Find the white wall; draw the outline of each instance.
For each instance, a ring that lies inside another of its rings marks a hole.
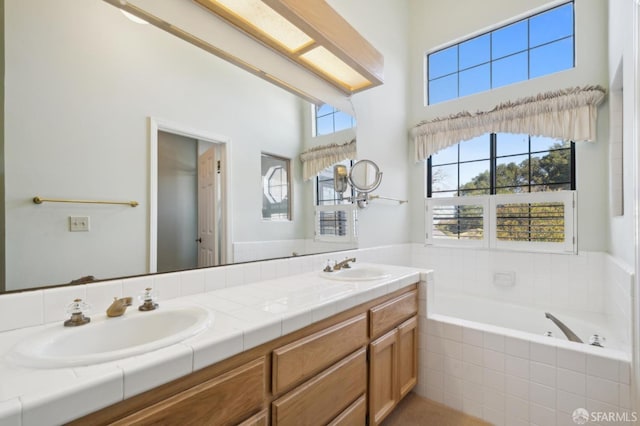
[[[406,199],[409,192],[407,165],[408,152],[406,118],[407,113],[406,102],[408,53],[405,47],[407,42],[409,18],[406,0],[355,0],[349,1],[329,0],[330,5],[339,13],[384,55],[384,85],[353,95],[352,100],[356,114],[358,154],[358,159],[370,159],[376,162],[383,173],[382,183],[374,193],[383,196]],[[383,244],[403,243],[408,240],[410,227],[407,204],[400,205],[396,203],[380,200],[371,201],[369,208],[358,211],[359,247],[370,247]]]
[[[426,53],[452,43],[487,31],[518,18],[523,18],[535,12],[557,5],[559,1],[537,0],[525,0],[511,1],[489,0],[480,2],[473,0],[461,0],[454,2],[411,0],[410,5],[410,104],[408,114],[409,128],[422,121],[465,111],[487,110],[502,102],[529,96],[543,92],[571,87],[596,84],[608,87],[607,60],[607,3],[600,0],[583,0],[575,2],[576,28],[576,65],[573,69],[426,107],[424,103],[424,59]],[[606,102],[599,108],[598,139],[595,143],[581,143],[576,145],[577,167],[579,250],[604,250],[607,245],[607,203],[603,202],[607,195],[608,181],[607,174],[608,130]],[[411,199],[412,241],[424,242],[424,200],[425,189],[424,166],[411,160],[411,176],[412,186]]]
[[[636,204],[634,183],[632,178],[634,167],[634,149],[637,144],[634,140],[633,123],[638,121],[634,104],[636,94],[639,89],[634,72],[635,66],[634,62],[633,33],[633,10],[635,6],[633,0],[624,0],[620,1],[610,1],[608,13],[610,33],[609,31],[608,62],[609,75],[612,83],[620,64],[622,68],[622,86],[623,90],[622,109],[622,128],[623,172],[626,178],[624,184],[623,197],[624,203],[623,207],[624,215],[610,218],[610,230],[609,248],[612,255],[630,266],[635,264],[634,238],[635,234],[629,231],[634,230]],[[619,111],[612,111],[612,114],[619,114]],[[612,121],[619,121],[612,117]]]
[[[246,241],[303,238],[306,215],[303,209],[301,184],[294,187],[294,222],[268,223],[261,220],[260,151],[296,159],[301,144],[301,107],[307,112],[308,105],[292,95],[150,25],[137,25],[123,16],[119,10],[102,1],[46,0],[5,0],[6,31],[5,128],[7,262],[8,289],[24,288],[46,283],[62,283],[89,273],[99,278],[143,273],[147,266],[149,151],[147,117],[151,116],[211,134],[219,134],[231,139],[231,167],[233,215],[233,241]],[[138,200],[140,207],[49,204],[35,205],[30,201],[36,194],[45,197]],[[91,216],[91,233],[68,233],[69,215]],[[293,177],[299,181],[301,174],[298,160],[293,162]]]

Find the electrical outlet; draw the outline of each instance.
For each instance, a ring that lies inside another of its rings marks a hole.
[[[89,227],[89,216],[69,216],[70,232],[88,232],[90,228]]]

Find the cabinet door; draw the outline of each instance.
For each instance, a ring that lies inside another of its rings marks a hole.
[[[264,407],[266,386],[266,373],[265,358],[263,357],[228,372],[135,413],[118,421],[114,425],[192,425],[234,425],[260,410]]]
[[[335,418],[347,408],[365,392],[367,387],[366,356],[366,349],[362,348],[306,382],[276,400],[272,404],[272,425],[277,426],[318,426],[325,425]]]
[[[399,399],[401,399],[414,387],[417,382],[418,372],[418,356],[417,352],[418,346],[418,337],[417,316],[415,316],[401,324],[398,328],[398,369],[399,391]]]
[[[370,425],[378,425],[394,408],[398,401],[398,379],[397,372],[398,356],[397,329],[393,329],[370,344],[369,387],[369,417]]]

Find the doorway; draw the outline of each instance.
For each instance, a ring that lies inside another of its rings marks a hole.
[[[150,224],[149,255],[149,272],[164,272],[220,265],[227,263],[228,249],[228,237],[227,166],[227,141],[223,138],[209,136],[150,119],[151,129]]]

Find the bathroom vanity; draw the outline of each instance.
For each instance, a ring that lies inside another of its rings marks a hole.
[[[213,320],[210,328],[176,344],[151,352],[95,365],[48,369],[8,366],[6,354],[11,341],[17,342],[34,334],[56,328],[58,323],[0,334],[0,348],[6,352],[0,368],[9,373],[7,379],[15,383],[28,374],[34,386],[18,396],[23,425],[69,422],[74,425],[125,424],[147,425],[156,424],[205,424],[280,425],[323,424],[346,425],[379,424],[418,381],[418,310],[423,298],[417,295],[427,276],[416,269],[383,265],[387,275],[370,279],[329,279],[318,271],[236,286],[161,302],[159,311],[177,309],[174,305],[200,306],[211,310]],[[68,378],[63,390],[43,381],[38,388],[36,378],[47,380],[60,376]],[[152,315],[128,310],[121,318],[105,321],[137,321],[135,316]],[[0,397],[11,397],[10,389],[1,389]],[[95,321],[80,328],[98,326],[99,317]],[[241,308],[240,301],[253,307]],[[370,265],[373,272],[381,265]]]
[[[368,416],[370,425],[378,425],[417,382],[417,289],[415,284],[341,313],[172,382],[75,421],[72,425],[129,424],[141,425],[162,424],[200,425],[205,424],[278,425],[322,424],[343,425],[364,425]]]

